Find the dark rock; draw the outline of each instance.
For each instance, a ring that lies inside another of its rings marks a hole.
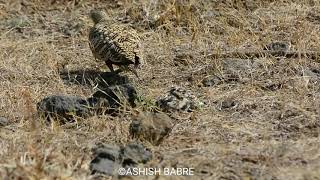
[[[75,116],[80,117],[85,117],[83,118],[90,116],[90,110],[88,101],[82,98],[73,96],[53,95],[48,97],[47,97],[40,101],[37,105],[37,109],[40,115],[44,115],[49,121],[51,117],[52,118],[56,118],[61,120],[65,120],[69,122],[73,121]]]
[[[122,164],[124,167],[129,166],[135,166],[140,163],[145,163],[152,159],[152,153],[148,150],[141,144],[133,143],[132,143],[122,148],[121,152],[122,158],[123,159]]]
[[[93,151],[94,158],[90,163],[89,169],[91,170],[92,174],[96,173],[100,173],[108,175],[114,175],[116,174],[118,169],[121,165],[120,166],[121,162],[120,149],[118,146],[107,145],[101,144],[94,148]]]
[[[137,98],[137,93],[135,89],[132,85],[128,84],[124,84],[122,85],[118,85],[107,87],[96,92],[95,92],[91,98],[88,98],[88,100],[93,107],[98,108],[105,107],[113,109],[115,109],[122,105],[128,102],[130,106],[135,107],[135,101]]]
[[[95,113],[98,114],[98,115],[107,113],[108,114],[113,114],[111,113],[115,112],[115,107],[111,107],[110,102],[109,103],[108,99],[102,98],[91,97],[86,100],[89,102],[90,106]]]
[[[311,22],[316,24],[320,24],[320,18],[319,11],[312,11],[308,13],[306,19],[307,20]]]
[[[163,140],[166,136],[168,136],[171,131],[173,126],[172,119],[167,115],[163,113],[151,112],[142,112],[136,117],[135,117],[130,125],[130,133],[133,138],[137,138],[142,140],[146,140],[150,142],[155,145],[159,145]]]
[[[202,80],[202,84],[206,87],[208,87],[221,84],[222,82],[223,84],[223,79],[215,75],[210,75],[212,76],[209,76],[205,78]]]
[[[234,74],[232,73],[230,74],[225,74],[224,77],[225,81],[229,83],[234,82],[238,82],[243,78],[238,75],[239,74]]]
[[[236,101],[232,99],[228,99],[221,101],[219,104],[218,109],[221,110],[230,109],[236,107],[239,103]]]
[[[134,143],[130,143],[124,147],[120,147],[106,144],[100,144],[96,146],[98,147],[93,148],[93,154],[94,158],[90,163],[89,169],[90,169],[92,174],[96,173],[100,173],[112,176],[117,175],[117,170],[121,167],[134,167],[141,163],[145,163],[152,159],[152,153],[148,150],[141,144]]]
[[[260,85],[263,90],[275,91],[281,89],[283,85],[281,84],[283,83],[278,82],[274,82],[270,80],[265,80],[267,81],[262,82]]]
[[[104,82],[109,86],[119,85],[128,84],[129,82],[129,80],[127,76],[122,76],[118,73],[112,72],[105,72],[101,74],[101,78],[102,77]]]
[[[275,52],[282,52],[284,53],[288,51],[289,49],[289,44],[286,42],[273,42],[265,46],[264,50],[267,50]]]
[[[0,127],[3,126],[7,126],[9,124],[9,120],[8,119],[4,117],[0,117]]]
[[[319,84],[320,80],[320,72],[319,67],[313,67],[304,69],[303,70],[301,73],[301,76],[305,77],[303,78],[309,81],[308,86],[311,87],[313,85]]]
[[[186,66],[190,64],[194,58],[192,54],[193,53],[189,53],[191,52],[187,50],[189,49],[184,50],[175,48],[177,49],[173,50],[175,51],[173,61],[174,59],[175,64],[178,63],[183,65]]]
[[[184,111],[188,111],[190,112],[200,107],[203,103],[198,100],[192,93],[192,92],[181,87],[172,87],[165,95],[158,97],[157,101],[156,102],[157,106],[158,106],[165,111],[176,111],[180,110]]]
[[[81,32],[84,28],[84,22],[82,21],[77,22],[75,21],[70,21],[60,28],[60,31],[65,35],[69,37],[70,37],[80,34]]]
[[[237,82],[241,82],[245,81],[246,77],[247,77],[252,73],[256,72],[260,68],[258,63],[252,60],[246,59],[236,59],[230,58],[232,59],[226,59],[222,61],[223,68],[222,79],[225,80],[223,81],[228,83]]]

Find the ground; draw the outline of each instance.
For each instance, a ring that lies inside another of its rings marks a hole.
[[[225,1],[211,0],[165,0],[161,1],[133,0],[119,0],[93,1],[77,0],[69,1],[9,0],[0,2],[0,113],[1,121],[9,121],[0,123],[0,176],[27,179],[87,179],[94,178],[89,169],[89,164],[92,159],[92,147],[101,142],[109,144],[122,145],[132,141],[129,134],[130,115],[137,111],[153,106],[156,98],[164,93],[173,85],[178,85],[193,92],[204,105],[191,112],[175,112],[175,125],[168,137],[158,146],[145,143],[153,154],[153,160],[147,163],[144,167],[189,167],[195,170],[194,176],[162,177],[179,179],[319,179],[320,158],[319,121],[320,96],[319,92],[320,74],[319,58],[311,58],[303,56],[292,58],[265,56],[249,58],[232,57],[228,58],[216,58],[210,55],[233,51],[243,52],[247,50],[261,52],[270,43],[279,41],[289,43],[290,50],[301,53],[320,50],[320,2],[315,0],[291,0],[283,1],[265,0],[229,0]],[[76,122],[62,125],[54,123],[48,124],[37,115],[36,104],[48,95],[75,95],[86,98],[95,92],[97,83],[97,74],[108,70],[104,64],[94,59],[88,44],[88,30],[93,24],[88,16],[90,10],[97,7],[105,9],[111,21],[130,25],[137,30],[142,37],[142,45],[144,64],[139,71],[141,81],[137,80],[133,74],[125,73],[146,103],[138,106],[116,116],[98,115],[85,119],[80,117]],[[205,85],[205,81],[213,81],[210,86]]]

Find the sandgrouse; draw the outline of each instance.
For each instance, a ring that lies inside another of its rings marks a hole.
[[[112,72],[131,71],[139,78],[136,70],[139,66],[141,62],[141,58],[139,49],[140,47],[140,39],[138,33],[134,29],[127,25],[123,24],[118,24],[114,23],[107,19],[107,15],[104,11],[95,9],[90,11],[90,16],[94,23],[94,26],[90,29],[89,36],[89,42],[91,50],[93,54],[96,59],[104,61],[110,70]],[[113,66],[114,65],[120,66],[118,70],[114,71]]]

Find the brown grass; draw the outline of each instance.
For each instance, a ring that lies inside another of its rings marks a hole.
[[[10,125],[0,128],[0,177],[10,177],[26,179],[92,179],[88,167],[91,157],[91,147],[100,142],[120,145],[131,141],[128,132],[131,111],[116,117],[106,116],[97,116],[87,119],[78,119],[76,123],[64,125],[51,124],[47,126],[36,114],[36,103],[48,95],[59,94],[87,97],[94,93],[95,80],[76,83],[71,83],[60,77],[61,70],[79,71],[79,76],[83,70],[105,71],[104,63],[95,61],[88,46],[87,36],[88,28],[93,24],[88,17],[89,11],[95,7],[104,8],[115,22],[130,23],[143,37],[143,49],[145,64],[139,74],[144,81],[140,84],[131,74],[127,74],[140,93],[151,106],[154,99],[174,84],[190,89],[208,105],[190,114],[181,114],[170,136],[159,146],[151,146],[155,159],[145,166],[186,167],[196,168],[194,179],[232,178],[253,179],[320,179],[319,142],[319,77],[316,70],[320,68],[319,62],[305,58],[293,58],[277,59],[270,56],[252,60],[260,65],[250,69],[247,65],[251,60],[241,60],[234,58],[230,65],[245,82],[224,83],[213,87],[200,87],[202,79],[214,73],[227,73],[222,59],[209,58],[208,54],[230,51],[242,51],[247,49],[261,51],[266,44],[276,41],[289,41],[292,49],[300,52],[320,50],[320,2],[313,0],[264,1],[238,0],[217,1],[175,0],[151,1],[144,0],[90,1],[81,0],[67,1],[45,1],[35,0],[21,1],[0,1],[0,115],[9,119]],[[219,103],[229,99],[237,101],[238,105],[234,108],[224,109],[219,108]],[[273,91],[263,87],[267,84],[280,84],[279,88]],[[239,66],[231,64],[238,61],[243,64]]]

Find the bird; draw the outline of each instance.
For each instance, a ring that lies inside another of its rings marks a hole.
[[[139,35],[136,30],[128,25],[124,24],[115,23],[109,20],[106,12],[101,9],[94,9],[90,11],[90,17],[94,23],[89,32],[89,45],[92,52],[94,58],[105,62],[111,72],[116,72],[129,71],[133,73],[140,80],[136,69],[140,68],[142,60],[140,49],[141,49],[141,41]],[[115,71],[112,65],[116,65],[120,68]]]

